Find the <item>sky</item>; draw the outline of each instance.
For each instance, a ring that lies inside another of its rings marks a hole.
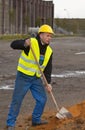
[[[61,18],[85,18],[85,0],[52,0],[54,4],[54,17]]]

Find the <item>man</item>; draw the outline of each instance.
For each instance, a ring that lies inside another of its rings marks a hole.
[[[41,68],[45,75],[48,83],[46,87],[48,92],[52,91],[52,87],[50,83],[51,81],[52,63],[52,56],[53,52],[50,46],[49,45],[51,38],[54,33],[52,29],[49,25],[44,24],[39,28],[38,35],[35,37],[29,39],[23,40],[16,40],[11,43],[11,47],[14,49],[20,49],[22,50],[17,69],[17,73],[14,90],[11,104],[7,119],[7,129],[10,130],[14,130],[17,117],[19,113],[22,102],[22,101],[24,97],[28,91],[29,90],[31,91],[32,95],[36,101],[36,104],[32,114],[32,126],[47,124],[46,123],[48,122],[40,119],[43,113],[47,98],[45,90],[45,88],[41,79],[41,75],[39,69],[37,65],[34,57],[30,48],[30,43],[36,55]]]

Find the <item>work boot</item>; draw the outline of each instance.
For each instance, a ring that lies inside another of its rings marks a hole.
[[[7,126],[7,130],[15,130],[15,127],[9,126]]]
[[[43,125],[47,124],[49,123],[45,120],[41,120],[40,122],[32,122],[32,126]]]

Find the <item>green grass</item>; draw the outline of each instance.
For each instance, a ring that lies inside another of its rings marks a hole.
[[[29,36],[31,35],[23,34],[2,34],[4,35],[0,35],[0,40],[8,40],[19,39],[23,39],[31,37]]]
[[[30,38],[30,35],[28,34],[4,34],[2,35],[1,33],[0,38],[0,40],[6,40],[4,41],[14,40],[21,39]],[[67,37],[71,36],[71,35],[57,34],[54,36],[53,37],[53,38],[62,37]],[[78,35],[72,35],[72,38],[73,37]]]

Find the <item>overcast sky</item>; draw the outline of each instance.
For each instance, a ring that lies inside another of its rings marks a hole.
[[[53,0],[54,6],[54,16],[58,18],[85,18],[85,0]]]

